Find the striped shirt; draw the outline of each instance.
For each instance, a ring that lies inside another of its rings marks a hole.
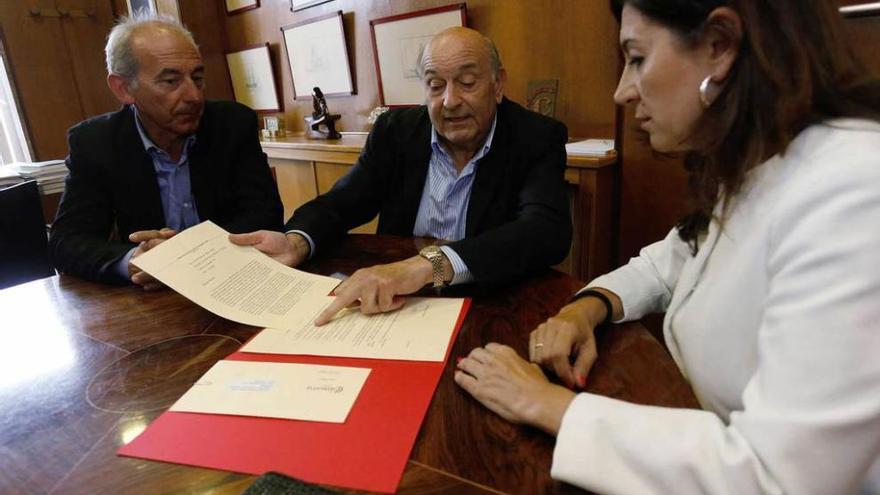
[[[488,152],[491,146],[497,121],[497,116],[493,122],[486,139],[483,145],[459,173],[456,169],[452,158],[440,142],[439,135],[432,126],[431,143],[432,152],[429,162],[428,173],[422,194],[414,228],[414,236],[432,237],[446,241],[457,241],[465,238],[467,214],[471,191],[478,163]],[[465,263],[453,249],[447,246],[440,247],[450,261],[455,272],[451,284],[467,283],[473,281],[473,277]]]

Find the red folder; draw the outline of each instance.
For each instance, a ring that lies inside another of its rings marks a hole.
[[[372,368],[371,372],[345,422],[341,424],[239,416],[176,412],[165,412],[133,441],[118,451],[120,455],[253,474],[276,471],[310,482],[355,489],[392,493],[396,490],[425,414],[471,301],[465,299],[443,362],[423,362],[234,352],[227,359],[247,361],[283,362]]]

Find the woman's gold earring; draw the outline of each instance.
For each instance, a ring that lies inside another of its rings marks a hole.
[[[712,104],[717,96],[717,91],[715,91],[709,86],[713,84],[712,83],[711,76],[707,76],[701,83],[699,87],[699,94],[700,100],[704,107],[707,108]],[[711,91],[713,94],[709,95]]]

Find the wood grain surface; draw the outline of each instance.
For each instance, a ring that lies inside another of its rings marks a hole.
[[[5,342],[0,360],[0,494],[35,493],[239,493],[254,481],[252,476],[116,456],[116,450],[134,437],[190,387],[202,373],[259,330],[218,318],[170,290],[146,293],[135,287],[102,286],[61,275],[0,291],[0,311]],[[455,359],[490,341],[506,343],[524,354],[528,333],[544,319],[555,313],[582,282],[550,270],[524,283],[482,291],[461,291],[475,298],[422,427],[400,485],[399,493],[577,493],[578,489],[552,480],[549,475],[554,439],[534,429],[510,424],[483,408],[455,385],[452,376]],[[588,391],[644,404],[697,407],[689,387],[662,346],[637,322],[602,330],[599,339],[600,358],[589,379]],[[304,268],[317,273],[352,272],[358,268],[412,256],[425,240],[368,235],[351,235],[337,248],[321,254]]]

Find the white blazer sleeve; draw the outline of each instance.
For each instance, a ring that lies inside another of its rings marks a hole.
[[[855,494],[872,463],[880,454],[880,158],[874,144],[865,152],[838,149],[820,157],[838,167],[808,167],[782,191],[774,210],[768,239],[767,276],[769,290],[756,340],[758,363],[742,394],[742,410],[731,412],[729,424],[711,412],[639,406],[589,394],[580,394],[565,413],[555,449],[552,472],[555,478],[607,494],[734,493]]]
[[[632,258],[629,263],[609,273],[596,278],[583,289],[598,287],[610,290],[620,298],[623,306],[624,317],[617,322],[636,320],[647,314],[665,311],[670,301],[681,270],[687,258],[691,256],[688,245],[680,239],[677,229],[673,228],[664,239],[642,248],[638,257]]]

